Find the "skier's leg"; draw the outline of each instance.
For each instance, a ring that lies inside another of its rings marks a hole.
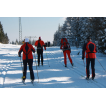
[[[90,61],[90,59],[88,58],[86,58],[86,75],[88,79],[90,75],[89,69]]]
[[[24,66],[23,74],[23,78],[21,79],[25,80],[26,78],[27,65],[27,60],[23,60],[23,68]]]
[[[92,79],[94,79],[95,75],[95,59],[91,59],[91,63],[92,75]]]
[[[66,67],[67,64],[67,60],[66,55],[66,51],[62,52],[64,53],[64,63]]]
[[[40,65],[40,53],[38,51],[38,65]]]
[[[33,59],[29,59],[28,61],[30,73],[30,76],[31,80],[34,80],[34,76],[33,67]]]
[[[71,51],[67,50],[67,54],[71,64],[73,63],[72,60],[70,56],[70,52]]]
[[[43,50],[41,53],[41,62],[43,66]]]

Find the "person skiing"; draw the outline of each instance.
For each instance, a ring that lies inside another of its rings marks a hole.
[[[46,50],[46,46],[44,42],[44,41],[41,40],[41,37],[39,37],[39,38],[35,43],[35,45],[37,48],[38,61],[38,67],[40,64],[40,55],[41,57],[41,61],[43,67],[43,45],[45,50]]]
[[[96,54],[95,54],[97,51],[95,43],[92,42],[90,37],[87,37],[87,43],[84,44],[82,52],[82,59],[84,62],[85,54],[86,51],[86,79],[88,80],[90,76],[90,74],[89,67],[91,61],[92,76],[92,81],[95,77],[95,62]]]
[[[64,50],[63,51],[64,57],[64,61],[65,67],[67,67],[67,63],[66,58],[67,60],[66,55],[67,54],[69,59],[72,66],[74,65],[70,56],[71,50],[70,46],[66,38],[62,38],[61,40],[61,44],[60,49]]]
[[[23,73],[22,82],[24,83],[26,78],[27,64],[28,62],[30,73],[31,82],[33,83],[34,79],[34,74],[33,69],[32,65],[33,67],[33,57],[32,52],[35,53],[35,50],[31,44],[29,44],[29,39],[27,38],[26,37],[25,42],[20,48],[18,54],[19,57],[21,57],[21,52],[23,52],[23,67],[24,65]]]

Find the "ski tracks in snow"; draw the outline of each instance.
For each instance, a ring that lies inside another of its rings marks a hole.
[[[81,77],[80,78],[85,79],[86,76],[85,74],[86,72],[84,72],[85,71],[85,68],[83,64],[78,62],[78,61],[77,62],[75,58],[73,58],[73,56],[71,55],[72,59],[76,63],[76,65],[78,65],[78,67],[75,66],[75,67],[72,68],[70,65],[70,63],[68,63],[68,67],[65,68],[67,68]],[[51,55],[54,59],[57,59],[58,63],[61,64],[64,67],[64,59],[62,55],[63,55],[61,51],[60,56],[56,57],[56,55],[55,56],[53,52],[48,53],[51,54]],[[103,83],[100,82],[100,81],[98,81],[95,79],[95,80],[91,80],[91,79],[88,81],[87,82],[89,82],[91,84],[91,83],[97,86],[96,86],[98,88],[99,87],[99,88],[106,88],[106,85],[103,84]],[[79,58],[77,57],[77,58]],[[82,66],[80,67],[80,66]],[[57,58],[58,58],[58,59]],[[69,61],[68,61],[69,62]],[[74,64],[75,65],[75,64]],[[79,64],[79,65],[78,64]],[[60,66],[60,65],[59,65]]]
[[[7,73],[7,72],[11,66],[11,65],[13,62],[13,60],[9,59],[9,61],[7,56],[7,60],[4,61],[4,63],[2,63],[2,68],[0,70],[1,74],[0,72],[0,87],[3,88],[4,86],[5,80]],[[8,54],[9,54],[9,53],[8,52]],[[2,62],[3,62],[3,61],[2,60]]]
[[[86,74],[85,69],[85,68],[81,59],[81,55],[76,55],[79,50],[72,49],[73,56],[72,54],[71,56],[74,63],[74,67],[72,69],[72,67],[67,57],[67,67],[68,68],[64,67],[64,57],[62,51],[58,48],[60,47],[48,47],[46,51],[44,51],[44,65],[39,67],[37,66],[37,71],[36,68],[36,64],[34,63],[33,62],[34,75],[35,75],[34,86],[31,84],[30,79],[30,74],[28,70],[27,73],[26,85],[23,85],[21,81],[22,72],[20,60],[16,53],[13,55],[9,54],[9,53],[4,56],[4,61],[2,57],[2,62],[4,62],[5,63],[1,63],[2,68],[0,70],[0,87],[9,87],[16,88],[14,87],[23,88],[106,88],[106,84],[102,83],[101,80],[95,78],[95,79],[93,82],[91,79],[87,82],[85,79]],[[36,57],[36,62],[37,64],[37,55]],[[18,53],[18,48],[13,50],[17,50]],[[37,77],[37,72],[38,70],[38,75]],[[38,78],[39,76],[39,80]],[[105,79],[105,76],[104,77]]]

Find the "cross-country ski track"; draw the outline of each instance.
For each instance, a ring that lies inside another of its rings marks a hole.
[[[0,88],[106,88],[106,72],[101,66],[97,59],[95,61],[95,68],[96,76],[94,81],[93,81],[90,79],[89,81],[85,80],[86,75],[84,62],[85,64],[86,62],[85,58],[83,63],[82,56],[82,50],[81,48],[71,47],[71,54],[70,54],[74,64],[74,67],[72,67],[67,57],[67,67],[68,68],[64,67],[64,59],[63,52],[61,51],[59,46],[49,47],[48,46],[45,52],[45,49],[43,54],[44,58],[44,65],[37,66],[37,70],[36,71],[36,66],[34,54],[33,55],[33,67],[35,78],[34,83],[34,87],[31,83],[29,69],[28,65],[27,68],[27,77],[25,81],[26,85],[25,86],[22,82],[21,76],[22,78],[22,73],[23,67],[21,67],[22,58],[21,61],[19,56],[18,58],[18,51],[20,47],[20,45],[2,44],[0,44]],[[101,63],[106,70],[105,59],[106,61],[106,55],[99,53],[96,54],[98,59]],[[36,63],[37,61],[37,53],[35,53],[36,59]],[[80,54],[79,55],[76,53],[80,52]],[[90,76],[91,74],[91,68],[90,70]],[[37,73],[38,71],[38,75]],[[39,80],[38,78],[39,76]]]

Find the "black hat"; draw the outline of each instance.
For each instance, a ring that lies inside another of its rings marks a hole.
[[[90,40],[92,38],[89,36],[88,35],[87,40]]]

